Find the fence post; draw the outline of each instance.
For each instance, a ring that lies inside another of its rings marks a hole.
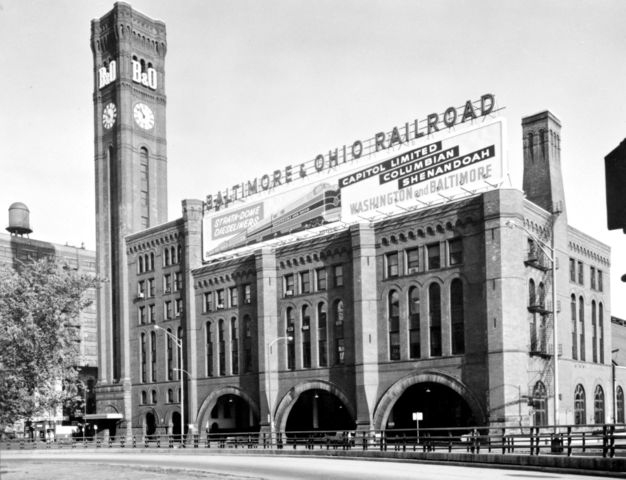
[[[506,452],[506,429],[504,428],[502,428],[502,454],[505,454]]]
[[[610,425],[609,428],[610,433],[609,446],[609,455],[612,459],[615,455],[615,425]]]
[[[607,425],[603,425],[602,430],[602,455],[605,459],[606,458],[608,454],[608,430]]]
[[[568,426],[567,429],[567,456],[570,457],[572,453],[572,430],[571,426]]]

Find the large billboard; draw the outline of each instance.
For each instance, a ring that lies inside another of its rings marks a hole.
[[[504,163],[503,140],[505,127],[503,119],[487,120],[484,116],[480,120],[446,130],[438,130],[409,139],[408,127],[405,141],[379,149],[373,149],[357,161],[340,162],[315,174],[302,175],[287,182],[285,177],[273,188],[239,198],[219,208],[206,208],[203,221],[203,251],[205,260],[218,253],[325,226],[376,220],[496,187],[504,176]]]

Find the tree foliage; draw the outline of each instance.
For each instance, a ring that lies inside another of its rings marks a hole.
[[[86,292],[97,285],[97,279],[62,266],[51,259],[45,258],[40,260],[22,264],[19,268],[0,267],[0,424],[6,424],[22,419],[29,420],[53,410],[76,394],[76,381],[80,336],[79,313],[92,303]]]

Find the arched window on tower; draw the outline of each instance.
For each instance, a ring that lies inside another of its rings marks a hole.
[[[594,396],[594,424],[605,424],[605,410],[604,393],[602,387],[598,384],[595,389]]]
[[[547,394],[545,385],[539,380],[535,385],[533,392],[532,400],[533,404],[533,410],[534,426],[544,426],[548,424],[547,415]]]
[[[464,333],[464,302],[463,285],[461,279],[456,279],[451,282],[450,293],[451,319],[452,347],[452,354],[455,355],[464,354],[465,350]]]
[[[399,296],[397,291],[391,290],[388,296],[388,323],[389,345],[389,360],[400,360],[400,349],[399,326],[399,319],[400,315],[399,308]]]
[[[244,337],[243,341],[244,355],[244,372],[247,373],[252,372],[253,368],[252,343],[252,318],[246,314],[243,319]]]
[[[598,360],[597,353],[597,341],[598,343],[597,331],[596,304],[595,300],[592,300],[591,305],[591,314],[592,336],[592,360],[595,364]]]
[[[141,348],[140,353],[141,357],[140,361],[141,367],[141,382],[146,384],[147,380],[147,344],[146,333],[141,333]]]
[[[600,302],[598,305],[598,314],[599,336],[599,362],[604,364],[604,323],[603,318],[604,314],[603,309],[603,304]]]
[[[335,335],[335,364],[345,364],[345,349],[344,326],[344,304],[342,300],[337,300],[334,304],[334,312],[335,327],[334,331]]]
[[[421,354],[420,341],[420,300],[418,287],[411,287],[408,294],[409,310],[409,349],[410,358],[417,359],[415,358],[420,358]]]
[[[206,375],[209,377],[213,376],[213,347],[211,326],[211,322],[207,321],[205,325],[205,330],[206,336],[205,340],[206,350]]]
[[[144,272],[144,263],[143,256],[139,255],[138,258],[138,273],[140,274]]]
[[[624,392],[621,386],[617,386],[616,391],[616,423],[625,423],[625,403]]]
[[[232,373],[233,375],[237,375],[239,372],[238,335],[237,318],[232,316],[231,321],[231,351]]]
[[[165,247],[163,250],[163,266],[166,267],[170,265],[170,252],[168,247]]]
[[[528,134],[528,147],[529,155],[531,160],[534,164],[534,135],[531,131]]]
[[[171,337],[172,334],[171,329],[168,328],[167,331],[170,335],[166,335],[167,357],[167,378],[169,381],[173,380],[173,370],[174,372],[173,361],[174,354],[173,349],[173,343]]]
[[[287,339],[287,368],[291,370],[295,369],[295,316],[293,307],[288,307],[286,310],[286,336],[290,338]]]
[[[218,375],[222,376],[226,375],[225,358],[225,343],[224,320],[219,318],[218,325],[218,346],[219,352],[218,350],[219,362],[219,370]]]
[[[151,331],[151,381],[156,383],[157,379],[157,358],[156,337],[156,333]]]
[[[582,425],[586,424],[586,404],[585,393],[584,389],[580,383],[576,387],[574,394],[574,419],[576,425]]]
[[[528,302],[529,307],[533,307],[536,306],[536,294],[535,283],[532,277],[529,281],[528,285],[529,299],[529,304]]]
[[[310,308],[307,304],[302,307],[302,356],[303,368],[311,368],[311,338],[310,325],[311,321],[310,312]]]
[[[578,356],[577,351],[578,351],[577,346],[577,311],[576,297],[572,294],[570,299],[571,317],[571,330],[572,352],[572,359],[577,360]]]
[[[579,345],[580,351],[580,360],[584,362],[586,358],[585,351],[585,335],[584,312],[584,301],[581,295],[579,298],[579,311],[578,315],[579,323],[579,337],[580,341]]]
[[[429,322],[430,344],[430,356],[434,357],[443,355],[442,354],[441,323],[441,299],[440,286],[436,283],[432,283],[429,288]]]
[[[318,363],[320,367],[324,367],[328,366],[328,344],[327,321],[327,308],[325,302],[320,302],[317,308],[318,330]]]
[[[149,155],[148,151],[145,147],[141,147],[140,152],[140,202],[141,222],[141,226],[144,230],[150,227],[150,220],[149,207],[150,203],[149,192]]]

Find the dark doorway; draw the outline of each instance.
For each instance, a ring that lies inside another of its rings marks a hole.
[[[155,435],[157,427],[156,422],[155,416],[152,412],[148,412],[146,415],[146,436],[150,437],[154,435]]]
[[[207,423],[211,433],[239,433],[258,432],[260,428],[258,418],[245,399],[236,395],[228,394],[219,397],[210,413],[210,417]]]
[[[440,428],[474,426],[476,422],[466,401],[455,391],[444,385],[431,382],[425,382],[416,384],[408,388],[396,402],[388,419],[385,429],[413,429],[417,426],[413,418],[413,412],[422,412],[423,419],[420,423],[420,428]]]
[[[346,407],[338,397],[324,390],[313,389],[302,393],[291,410],[286,425],[286,432],[293,432],[299,431],[328,430],[333,431],[340,430],[354,430],[356,426],[355,422],[349,413]]]
[[[181,430],[181,416],[179,412],[173,412],[172,417],[172,428],[171,432],[174,437],[174,438],[178,439],[180,438]]]

